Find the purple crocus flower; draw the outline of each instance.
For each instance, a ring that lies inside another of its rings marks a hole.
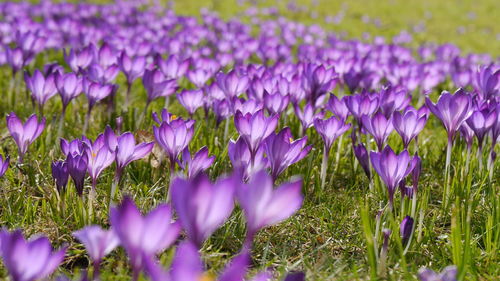
[[[258,148],[253,159],[253,165],[252,162],[252,156],[249,148],[246,142],[241,137],[236,141],[230,140],[228,147],[228,155],[231,161],[233,168],[242,172],[242,177],[245,182],[251,175],[252,175],[256,172],[266,168],[268,166],[268,162],[264,155],[264,150],[262,145],[258,147]]]
[[[111,150],[106,143],[104,134],[100,134],[93,143],[90,139],[84,139],[84,150],[88,160],[87,166],[87,170],[92,180],[92,186],[95,190],[97,183],[97,179],[102,171],[113,163],[115,159],[116,152]]]
[[[36,140],[40,136],[43,131],[45,127],[45,118],[42,118],[40,122],[35,114],[31,115],[24,124],[22,122],[13,111],[10,114],[6,116],[7,126],[10,133],[16,143],[18,147],[19,163],[23,163],[24,156],[28,149],[28,146]]]
[[[478,140],[478,145],[479,149],[482,149],[485,136],[486,136],[494,124],[497,119],[497,111],[490,111],[487,109],[482,110],[478,110],[473,113],[466,121],[467,124],[474,133]]]
[[[423,129],[427,121],[427,116],[419,116],[418,113],[412,110],[408,110],[403,114],[397,111],[393,115],[392,122],[395,129],[401,137],[403,142],[404,148],[407,149],[411,141],[418,136],[418,135]]]
[[[420,281],[457,281],[458,279],[457,274],[458,276],[458,271],[456,266],[452,265],[453,266],[448,266],[444,268],[441,272],[442,273],[436,273],[436,272],[432,270],[427,268],[423,268],[418,271],[418,277]]]
[[[64,115],[66,109],[69,103],[75,98],[80,95],[83,90],[83,85],[82,78],[77,76],[75,73],[69,73],[63,74],[55,73],[55,82],[57,89],[62,101],[63,107],[63,111],[62,115]]]
[[[127,100],[127,105],[130,98],[130,92],[132,83],[144,73],[146,65],[146,58],[143,56],[129,57],[125,51],[123,51],[118,59],[118,64],[121,70],[126,77],[127,85],[127,92],[126,96]]]
[[[155,69],[156,70],[145,70],[143,75],[142,82],[147,93],[147,106],[154,100],[160,97],[167,97],[173,94],[177,91],[177,83],[176,79],[166,79],[160,71]]]
[[[206,170],[211,166],[215,159],[215,156],[209,156],[208,147],[204,146],[192,156],[190,152],[188,147],[185,148],[182,154],[182,160],[181,165],[184,170],[188,169],[187,170],[187,177],[192,178],[202,172]]]
[[[113,230],[103,230],[100,226],[94,225],[90,225],[73,233],[73,236],[77,238],[81,243],[83,243],[93,263],[94,269],[94,280],[99,280],[100,270],[99,272],[100,263],[103,257],[110,253],[110,252],[120,244],[120,240]]]
[[[170,160],[171,170],[173,172],[175,168],[175,164],[180,154],[189,144],[193,136],[194,132],[194,123],[189,121],[185,121],[182,119],[176,119],[169,121],[164,121],[158,126],[153,126],[153,130],[155,137],[156,142],[158,143],[163,150],[167,153]]]
[[[346,100],[345,102],[347,107],[356,120],[360,123],[362,116],[365,115],[371,116],[378,108],[379,104],[379,100],[377,95],[361,94],[350,96],[346,96]]]
[[[365,146],[361,143],[360,144],[354,145],[353,146],[354,154],[363,169],[363,170],[368,178],[369,179],[371,179],[370,163],[369,156],[368,152]]]
[[[23,68],[26,64],[26,61],[23,56],[23,52],[21,48],[18,47],[13,49],[7,47],[5,51],[6,55],[6,60],[12,69],[13,76],[15,76],[19,70]]]
[[[372,117],[365,115],[362,118],[362,125],[375,140],[379,151],[381,151],[388,137],[394,129],[393,125],[392,118],[387,119],[383,114],[379,112]]]
[[[251,165],[253,165],[255,161],[255,156],[258,149],[263,140],[269,136],[276,128],[278,121],[279,115],[273,115],[269,117],[266,117],[263,110],[259,110],[253,114],[248,113],[244,115],[239,111],[235,114],[234,120],[235,126],[239,133],[241,137],[247,144],[251,154]]]
[[[196,110],[204,105],[204,99],[205,101],[204,95],[202,90],[196,89],[194,90],[185,90],[178,94],[177,97],[180,104],[187,110],[191,117],[195,112]]]
[[[145,256],[149,257],[169,247],[177,238],[181,229],[179,222],[172,223],[172,218],[171,207],[166,204],[160,205],[143,217],[130,197],[125,197],[120,205],[116,207],[112,207],[110,213],[110,222],[123,247],[127,251],[134,274],[134,280],[137,280],[138,276],[144,265],[143,260]]]
[[[291,133],[290,128],[286,127],[277,134],[273,133],[264,140],[264,147],[269,163],[273,180],[274,182],[280,174],[288,167],[306,157],[313,146],[306,146],[307,140],[307,136],[294,141]]]
[[[283,96],[283,95],[277,92],[278,93],[271,94],[265,93],[264,96],[264,103],[265,107],[271,115],[272,114],[280,114],[284,111],[285,111],[288,106],[290,99],[291,98],[287,95]]]
[[[46,237],[39,237],[26,241],[23,236],[21,230],[17,230],[10,232],[4,230],[0,232],[0,253],[3,259],[3,262],[9,273],[13,281],[33,281],[45,278],[53,272],[64,259],[66,247],[53,253],[51,244]]]
[[[136,145],[135,139],[132,133],[126,132],[119,136],[116,136],[112,129],[108,125],[104,134],[104,141],[110,151],[115,152],[116,160],[116,172],[115,176],[119,180],[125,167],[133,161],[144,158],[152,151],[155,142],[141,143]]]
[[[64,52],[64,56],[65,60],[68,64],[72,70],[72,71],[76,73],[80,73],[90,65],[94,59],[94,54],[92,45],[90,45],[80,50],[78,50],[70,49],[69,54],[67,54],[65,50]]]
[[[212,74],[208,71],[204,69],[198,68],[187,72],[187,77],[196,87],[201,88],[204,86],[207,81],[211,78]]]
[[[400,225],[400,235],[402,240],[402,244],[406,246],[412,234],[413,230],[414,221],[412,217],[410,216],[406,216],[402,221]]]
[[[216,75],[216,82],[221,90],[223,91],[226,97],[231,100],[234,97],[236,97],[246,91],[249,85],[250,79],[246,76],[241,76],[237,74],[235,70],[231,70],[229,73],[225,74],[221,72]]]
[[[345,121],[349,115],[350,113],[348,108],[346,105],[346,96],[341,99],[337,98],[335,95],[331,95],[326,105],[326,109],[327,109],[340,119]]]
[[[499,97],[500,90],[500,69],[494,70],[493,66],[483,66],[478,69],[474,81],[474,87],[479,94],[483,100],[491,100]]]
[[[196,246],[201,247],[203,243],[231,214],[234,206],[234,193],[240,182],[234,176],[217,180],[213,185],[205,174],[201,173],[191,179],[175,178],[171,185],[172,203],[179,217],[179,220],[186,231],[189,238]]]
[[[52,172],[52,176],[55,181],[57,189],[60,192],[65,189],[68,181],[69,176],[68,167],[67,163],[64,161],[55,161],[51,164]]]
[[[52,74],[47,75],[46,78],[37,68],[31,77],[26,71],[24,77],[27,88],[31,93],[32,99],[39,105],[41,110],[42,110],[45,103],[57,93],[57,91],[54,80],[54,75]]]
[[[167,60],[163,60],[162,61],[161,56],[157,56],[156,61],[157,64],[160,69],[167,78],[172,79],[177,79],[185,75],[189,67],[190,61],[187,59],[183,61],[178,60],[175,55],[170,55]]]
[[[472,101],[471,96],[461,89],[460,89],[453,94],[453,95],[445,91],[441,95],[437,103],[435,104],[428,98],[426,98],[426,105],[433,114],[441,120],[448,134],[448,142],[452,143],[456,132],[462,124],[464,122],[469,118],[472,113]]]
[[[260,229],[277,223],[289,217],[297,211],[301,207],[303,199],[301,192],[301,179],[288,183],[282,185],[276,189],[273,189],[273,182],[271,177],[263,170],[252,176],[248,184],[244,184],[237,189],[237,197],[241,207],[243,209],[247,223],[247,237],[246,244],[249,245],[253,239],[254,234]]]
[[[392,207],[394,194],[396,189],[399,184],[412,170],[410,163],[410,157],[408,151],[404,150],[403,152],[398,155],[387,145],[381,152],[371,152],[370,155],[371,162],[375,170],[385,184],[388,190],[390,204]]]
[[[0,177],[3,177],[9,166],[10,161],[10,157],[8,156],[4,159],[2,155],[0,155]]]
[[[317,119],[322,119],[324,115],[325,114],[321,111],[317,112],[317,111],[314,107],[314,106],[308,103],[304,107],[302,111],[298,105],[294,106],[296,116],[299,120],[301,122],[302,128],[302,135],[305,135],[307,129],[313,126],[314,124],[314,120]]]
[[[395,112],[403,109],[409,105],[411,98],[409,97],[406,89],[398,87],[387,86],[383,88],[379,94],[380,95],[379,102],[380,110],[388,120],[391,115]]]
[[[83,82],[83,90],[86,96],[87,96],[88,102],[89,112],[90,112],[94,105],[98,102],[107,97],[112,93],[113,87],[112,85],[106,84],[102,84],[90,81],[89,79],[84,79]]]
[[[72,179],[75,185],[75,188],[79,196],[82,196],[83,192],[85,176],[87,171],[88,162],[88,158],[86,154],[80,155],[82,154],[68,154],[66,159],[68,172]]]

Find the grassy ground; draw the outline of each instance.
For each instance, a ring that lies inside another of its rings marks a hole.
[[[278,271],[301,270],[306,272],[308,280],[340,280],[369,279],[370,272],[361,217],[365,205],[372,219],[381,206],[386,194],[368,191],[368,182],[360,167],[355,164],[349,139],[346,134],[339,149],[334,145],[330,159],[327,184],[324,190],[319,190],[322,141],[313,129],[306,132],[314,147],[309,156],[289,169],[278,181],[284,181],[295,175],[303,175],[305,200],[304,205],[297,215],[277,226],[266,229],[257,235],[253,258],[256,270],[272,267]],[[493,182],[488,182],[486,174],[477,173],[477,162],[473,160],[470,174],[464,177],[460,176],[465,158],[463,144],[458,142],[453,154],[452,185],[456,200],[445,209],[441,206],[446,139],[444,130],[433,116],[420,137],[419,155],[424,159],[421,181],[421,205],[424,222],[421,236],[404,257],[397,245],[390,246],[387,280],[411,280],[422,265],[438,269],[450,264],[463,264],[467,272],[466,279],[496,280],[500,277],[500,263],[498,231],[489,236],[493,227],[487,221],[498,222],[498,188],[500,184],[498,161]],[[30,148],[24,165],[13,165],[0,181],[0,224],[9,228],[23,228],[26,235],[45,233],[56,246],[68,243],[70,252],[61,271],[76,273],[88,263],[83,246],[73,239],[70,233],[89,223],[81,216],[78,197],[72,194],[72,183],[64,199],[67,207],[65,213],[60,210],[50,171],[51,161],[62,157],[55,134],[61,105],[57,97],[46,105],[47,127],[41,137]],[[338,25],[325,24],[329,29],[346,31],[349,37],[357,37],[366,31],[375,34],[391,36],[423,19],[427,27],[425,33],[418,35],[419,40],[455,43],[466,51],[487,52],[493,55],[499,55],[500,41],[496,39],[500,27],[494,24],[500,10],[498,1],[486,0],[474,6],[472,1],[369,1],[353,0],[348,3],[344,21]],[[164,200],[164,186],[169,183],[168,167],[154,167],[158,151],[148,159],[132,163],[127,169],[121,194],[131,194],[140,208],[149,210]],[[204,246],[204,257],[209,268],[216,272],[240,249],[245,232],[241,211],[237,210],[230,219]],[[196,134],[190,147],[196,150],[205,144],[217,159],[209,174],[214,178],[231,170],[223,127],[215,129],[213,115],[204,123],[202,112],[198,110]],[[150,117],[143,124],[135,124],[144,106],[146,95],[140,83],[136,82],[133,87],[134,103],[130,108],[119,108],[118,112],[125,118],[124,130],[132,130],[138,139],[153,140]],[[91,222],[107,226],[107,193],[113,178],[113,168],[107,168],[99,178],[95,215]],[[80,97],[68,110],[63,137],[72,139],[80,136],[86,109],[85,97]],[[103,266],[103,280],[127,280],[130,275],[124,252],[120,249],[105,260]],[[18,101],[13,109],[4,100],[0,101],[0,116],[3,121],[7,112],[14,111],[24,119],[35,111],[24,94],[25,90],[18,76]],[[114,124],[114,116],[108,116],[105,106],[101,105],[94,110],[88,136],[93,138],[104,130],[106,124]],[[228,18],[241,10],[233,1],[215,1],[209,5]],[[16,148],[4,125],[0,125],[2,154],[16,156]],[[312,9],[318,12],[320,18],[338,12],[342,4],[319,1]],[[176,11],[195,15],[202,4],[197,1],[184,1],[174,4]],[[0,72],[0,90],[7,91],[11,77],[7,68]],[[380,19],[384,25],[379,28],[361,22],[364,14]],[[299,121],[290,113],[286,125],[290,126],[294,135],[298,137]],[[188,114],[176,102],[168,107],[173,113],[183,116]],[[389,141],[394,149],[403,149],[399,138],[394,133]],[[309,24],[313,22],[306,13],[288,16]],[[160,111],[163,101],[155,101],[149,111]],[[455,29],[465,25],[468,31],[460,37]],[[168,264],[172,251],[162,254],[162,261]],[[231,123],[229,136],[236,138],[236,132]],[[475,20],[469,19],[470,10],[476,14]],[[119,102],[123,101],[124,92],[119,91]],[[6,277],[6,271],[0,268],[0,277]],[[430,20],[425,18],[426,11],[432,13]],[[122,91],[125,78],[120,75]],[[337,152],[340,160],[335,162]]]

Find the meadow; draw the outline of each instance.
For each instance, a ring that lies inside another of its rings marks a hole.
[[[500,130],[500,26],[496,24],[500,9],[498,1],[347,1],[296,1],[275,3],[224,0],[211,2],[185,1],[159,5],[131,2],[88,4],[0,2],[0,87],[4,96],[0,101],[1,156],[0,167],[0,277],[16,281],[47,279],[70,280],[280,280],[496,280],[500,278],[500,167],[497,155]]]

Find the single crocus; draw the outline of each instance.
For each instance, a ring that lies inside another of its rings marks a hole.
[[[363,94],[357,94],[352,96],[346,96],[346,99],[345,103],[347,107],[358,123],[361,123],[362,116],[366,115],[370,116],[378,109],[379,105],[379,99],[377,95]]]
[[[182,154],[182,160],[181,165],[184,170],[187,170],[187,177],[192,178],[202,172],[206,170],[211,166],[215,159],[215,156],[209,156],[208,148],[205,146],[198,150],[192,157],[188,147],[185,148]]]
[[[277,134],[273,132],[271,135],[266,138],[263,145],[268,159],[273,181],[275,181],[280,174],[284,172],[286,168],[306,157],[313,146],[306,146],[307,140],[307,136],[294,141],[289,127],[286,127]]]
[[[170,79],[178,79],[183,76],[185,75],[189,68],[190,62],[188,59],[182,61],[178,59],[175,55],[171,55],[165,60],[163,60],[160,55],[156,57],[156,63],[165,76]]]
[[[147,93],[147,97],[146,110],[150,103],[156,99],[162,97],[167,97],[173,94],[177,91],[177,83],[176,79],[166,79],[163,75],[159,70],[155,69],[156,70],[145,70],[142,80],[142,82]]]
[[[287,95],[283,95],[278,92],[277,92],[273,94],[264,93],[264,103],[265,107],[270,114],[280,114],[287,109],[290,99],[291,98]]]
[[[188,112],[190,116],[193,116],[196,110],[204,105],[204,95],[202,90],[198,89],[193,89],[195,90],[185,90],[178,94],[177,97],[179,102]]]
[[[83,85],[82,78],[77,76],[75,73],[69,73],[63,74],[55,73],[55,83],[63,105],[62,116],[64,116],[66,109],[68,105],[71,101],[82,93],[83,89]]]
[[[216,75],[216,82],[221,90],[223,91],[226,97],[231,100],[234,97],[236,97],[246,91],[249,85],[250,81],[248,77],[244,75],[238,75],[235,70],[231,70],[229,73],[225,74],[221,72]]]
[[[146,65],[146,58],[143,56],[137,56],[130,58],[124,50],[118,58],[118,64],[121,70],[126,77],[127,88],[126,97],[126,104],[130,99],[130,92],[132,83],[144,73]]]
[[[55,181],[56,187],[58,191],[59,192],[63,191],[66,187],[68,181],[69,175],[68,166],[66,162],[64,161],[53,161],[51,165],[52,172],[52,176]]]
[[[259,110],[253,114],[248,113],[244,115],[239,111],[235,114],[234,120],[235,126],[239,133],[241,137],[247,144],[250,151],[251,161],[250,165],[253,165],[255,161],[255,156],[259,147],[264,139],[268,137],[276,128],[278,121],[279,115],[274,115],[266,117],[263,110]]]
[[[97,179],[102,171],[113,163],[115,159],[116,152],[111,150],[110,149],[106,142],[104,134],[100,134],[93,143],[90,139],[85,139],[84,144],[84,150],[88,160],[87,166],[87,170],[92,181],[92,188],[95,189],[97,184]]]
[[[52,247],[49,241],[46,237],[41,237],[25,240],[20,229],[12,232],[4,231],[0,231],[0,253],[3,259],[3,262],[9,273],[13,281],[32,281],[42,279],[48,277],[51,273],[55,271],[58,266],[64,259],[66,247],[52,253]]]
[[[398,155],[387,145],[381,152],[371,152],[370,155],[371,162],[375,170],[385,184],[388,190],[389,200],[390,205],[392,208],[394,194],[396,189],[402,180],[411,172],[410,159],[409,153],[405,150]]]
[[[483,110],[478,110],[473,113],[466,121],[467,124],[474,133],[478,141],[478,159],[480,162],[480,166],[482,169],[482,150],[485,137],[493,126],[497,118],[497,111],[490,111],[487,109]]]
[[[388,137],[394,129],[392,118],[387,119],[383,114],[379,112],[372,117],[365,115],[362,118],[362,124],[365,129],[374,138],[377,145],[378,151],[381,151],[385,144]]]
[[[404,148],[407,149],[411,141],[417,137],[424,127],[427,121],[427,116],[419,116],[417,112],[409,110],[403,114],[397,111],[393,115],[392,122],[395,129],[401,137],[403,142]]]
[[[89,79],[83,79],[83,90],[86,96],[88,101],[88,109],[84,124],[83,131],[85,133],[88,127],[88,123],[91,116],[91,112],[95,104],[105,98],[112,94],[114,87],[108,84],[102,84],[90,81]]]
[[[410,216],[405,216],[400,225],[400,238],[401,236],[403,246],[407,245],[412,234],[413,230],[414,221],[412,217]]]
[[[337,98],[335,95],[331,95],[326,105],[326,109],[333,113],[336,116],[340,119],[345,121],[349,115],[350,113],[348,108],[346,105],[346,96],[341,99]]]
[[[116,165],[115,177],[111,189],[110,200],[113,200],[116,191],[116,187],[120,181],[125,167],[133,161],[144,158],[153,150],[154,142],[136,144],[133,134],[129,132],[124,133],[120,136],[116,136],[112,129],[108,126],[105,131],[104,136],[104,141],[109,151],[114,152]]]
[[[239,184],[240,180],[233,176],[217,180],[215,183],[211,183],[208,177],[205,174],[201,173],[191,179],[187,179],[177,178],[172,182],[171,187],[172,203],[179,217],[179,220],[186,231],[189,239],[200,248],[205,240],[229,217],[232,212],[234,205],[234,193]]]
[[[451,154],[454,137],[460,127],[472,113],[472,100],[470,95],[461,89],[460,89],[453,94],[453,95],[447,92],[443,92],[439,98],[438,102],[435,104],[428,98],[426,98],[426,105],[433,114],[440,119],[446,130],[448,135],[447,157],[446,158],[445,175],[448,176],[450,161],[451,163]]]
[[[73,236],[77,238],[81,243],[83,243],[87,251],[87,252],[93,263],[94,271],[93,280],[99,280],[100,270],[100,266],[101,260],[115,248],[121,243],[118,237],[112,229],[108,230],[103,230],[100,226],[94,225],[90,225],[73,233]]]
[[[94,59],[93,45],[89,45],[81,50],[70,49],[69,53],[68,55],[64,49],[64,56],[65,60],[72,70],[72,71],[76,73],[80,73],[84,70],[91,64]]]
[[[180,154],[189,144],[193,136],[194,132],[194,122],[189,121],[185,121],[180,118],[174,120],[166,121],[164,120],[158,127],[153,125],[153,130],[155,137],[156,141],[160,146],[167,154],[169,158],[170,162],[171,172],[173,172],[175,168],[175,164]],[[167,118],[171,119],[169,115]]]
[[[458,276],[458,271],[456,266],[452,265],[446,267],[439,273],[427,268],[423,268],[418,271],[418,277],[420,281],[457,281],[458,279],[457,274]]]
[[[479,67],[477,71],[473,81],[474,87],[479,94],[483,100],[493,100],[499,96],[500,90],[500,69],[494,70],[493,66],[482,66],[484,67]]]
[[[345,133],[351,126],[350,124],[346,124],[341,120],[334,116],[332,116],[326,120],[320,119],[315,119],[314,124],[315,129],[322,138],[324,143],[322,163],[320,176],[321,180],[321,186],[323,189],[326,182],[327,163],[328,165],[329,154],[332,146],[334,142],[337,138]]]
[[[131,198],[127,196],[123,200],[120,206],[112,207],[110,213],[110,222],[123,247],[127,251],[134,274],[133,280],[137,280],[144,265],[143,259],[145,256],[149,257],[167,248],[174,243],[180,232],[181,228],[178,222],[172,222],[172,218],[171,207],[166,204],[162,204],[157,207],[144,216],[139,211]]]
[[[28,146],[36,140],[40,136],[43,131],[45,127],[45,118],[42,118],[40,122],[35,114],[31,115],[23,125],[22,120],[13,112],[12,112],[6,116],[7,126],[10,133],[16,143],[18,147],[19,163],[23,163],[24,156],[28,149]]]
[[[54,80],[54,75],[52,74],[47,75],[46,78],[37,68],[31,77],[26,71],[24,77],[27,88],[31,93],[32,100],[38,104],[40,109],[40,113],[44,112],[43,111],[43,107],[47,101],[55,95],[57,91]]]
[[[87,154],[68,154],[66,159],[68,172],[74,182],[75,188],[79,196],[82,196],[84,187],[84,182],[88,164],[88,159]]]
[[[302,111],[298,105],[294,106],[296,116],[299,120],[301,122],[302,130],[302,135],[306,135],[306,130],[314,125],[314,120],[317,119],[322,119],[324,115],[325,114],[321,111],[317,111],[314,107],[314,106],[310,104],[306,104]]]
[[[364,171],[369,180],[371,180],[370,161],[368,152],[365,146],[361,143],[359,144],[353,145],[354,154]]]
[[[228,155],[231,161],[233,168],[240,171],[242,174],[242,179],[245,181],[252,175],[256,172],[266,168],[268,164],[267,158],[264,157],[264,149],[262,145],[258,147],[258,148],[253,159],[253,164],[251,163],[252,159],[251,153],[249,148],[246,142],[240,137],[235,141],[230,139],[228,146]]]
[[[256,232],[262,228],[276,224],[294,214],[302,206],[303,198],[301,191],[302,180],[300,179],[282,185],[276,189],[273,189],[273,182],[271,177],[263,170],[252,176],[248,184],[242,184],[237,190],[237,197],[241,207],[243,209],[247,223],[247,236],[245,244],[250,246]]]
[[[3,176],[7,170],[9,166],[10,161],[10,157],[8,156],[4,159],[2,155],[0,155],[0,177],[4,177]]]

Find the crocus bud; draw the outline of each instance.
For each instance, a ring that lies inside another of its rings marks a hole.
[[[413,230],[414,221],[412,217],[408,216],[406,216],[403,220],[400,225],[400,235],[402,240],[402,244],[405,245],[407,244],[409,240]]]

